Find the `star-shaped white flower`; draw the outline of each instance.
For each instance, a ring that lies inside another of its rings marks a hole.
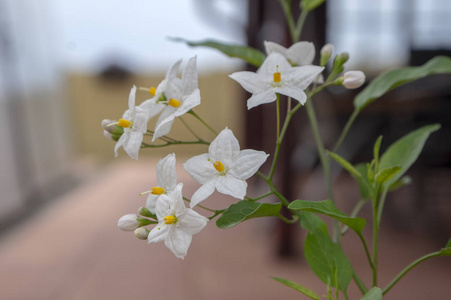
[[[230,129],[224,128],[209,146],[209,153],[207,153],[190,158],[184,165],[185,170],[198,182],[203,185],[192,195],[190,206],[193,207],[211,195],[215,189],[219,192],[242,200],[246,194],[247,184],[245,180],[255,174],[260,167],[266,160],[268,156],[265,152],[248,149],[240,151],[238,140],[237,140]]]
[[[248,99],[247,106],[250,109],[261,104],[268,103],[275,101],[277,97],[276,93],[285,95],[297,100],[303,105],[306,101],[307,96],[304,91],[317,77],[321,73],[324,68],[317,66],[310,66],[292,67],[281,53],[271,53],[265,60],[256,73],[247,71],[232,73],[229,77],[240,83],[243,88],[253,95]]]
[[[265,41],[264,44],[266,52],[269,56],[272,53],[279,53],[283,55],[291,64],[299,66],[310,65],[312,64],[315,56],[315,48],[312,42],[298,42],[289,47],[288,49],[276,43],[268,41]]]
[[[121,146],[129,156],[134,159],[138,159],[138,154],[143,138],[143,134],[147,131],[147,127],[148,115],[145,110],[135,105],[136,86],[133,86],[130,92],[128,104],[129,108],[127,111],[125,111],[122,117],[123,118],[118,121],[118,125],[124,128],[124,132],[119,139],[116,144],[114,150],[116,158],[118,155],[118,150]]]
[[[162,110],[161,114],[157,121],[153,141],[158,138],[169,133],[175,118],[181,116],[200,104],[201,99],[198,87],[198,77],[196,63],[196,57],[192,57],[188,62],[183,71],[181,78],[177,77],[181,61],[176,62],[169,70],[166,77],[156,90],[153,98],[142,103],[141,106],[153,116],[157,114]]]
[[[176,169],[176,158],[174,153],[168,155],[164,158],[159,161],[157,165],[157,186],[152,188],[151,190],[140,194],[141,195],[147,193],[149,193],[146,203],[146,207],[151,213],[155,214],[155,208],[157,200],[161,195],[165,194],[170,195],[176,186],[177,182]]]
[[[183,184],[179,183],[175,188],[171,196],[163,194],[158,199],[156,205],[156,214],[159,222],[157,226],[151,230],[147,238],[149,243],[159,242],[164,240],[166,246],[179,258],[183,259],[186,255],[192,239],[192,235],[193,235],[199,232],[206,226],[208,219],[202,216],[193,210],[186,208],[183,202],[182,191]]]

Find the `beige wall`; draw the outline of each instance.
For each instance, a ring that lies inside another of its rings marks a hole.
[[[114,142],[103,137],[103,130],[100,124],[103,119],[119,119],[127,108],[128,95],[133,84],[144,87],[155,86],[163,79],[165,75],[144,77],[133,76],[126,80],[114,82],[103,80],[99,77],[79,74],[70,74],[66,85],[69,105],[69,121],[71,125],[73,148],[76,154],[84,155],[89,154],[101,160],[108,160],[114,158]],[[238,139],[242,141],[244,133],[245,102],[242,98],[242,90],[239,85],[224,74],[217,73],[199,77],[199,86],[201,93],[201,105],[192,109],[218,132],[227,126],[232,129]],[[207,148],[203,145],[176,145],[162,148],[141,149],[139,156],[150,155],[161,157],[173,152],[184,155],[194,155],[204,153]],[[182,118],[205,140],[211,141],[214,137],[208,130],[191,115],[186,115]],[[196,140],[193,136],[185,127],[181,121],[176,119],[169,136],[181,140]],[[137,97],[137,104],[149,98],[149,94],[138,90]],[[156,120],[151,120],[148,125],[148,129],[153,130]],[[121,148],[119,157],[128,157]],[[146,137],[146,141],[150,143],[150,138]]]

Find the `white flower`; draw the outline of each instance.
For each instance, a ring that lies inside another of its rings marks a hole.
[[[294,44],[290,47],[288,49],[276,43],[268,41],[264,41],[264,44],[266,52],[269,56],[272,53],[279,53],[283,55],[291,64],[299,66],[310,65],[312,64],[315,56],[315,48],[312,42],[298,42]]]
[[[176,167],[176,158],[174,153],[168,155],[164,158],[159,161],[157,165],[157,186],[152,188],[150,191],[139,194],[149,193],[146,204],[146,208],[152,213],[155,214],[155,208],[157,200],[162,194],[170,194],[173,190],[177,184]]]
[[[135,237],[141,240],[146,240],[148,235],[150,231],[148,229],[141,227],[134,230],[134,233]]]
[[[166,246],[179,258],[183,259],[186,255],[192,239],[192,235],[193,235],[199,232],[206,226],[208,219],[202,216],[193,210],[186,208],[183,202],[182,191],[183,184],[179,183],[175,188],[171,196],[163,194],[158,199],[156,205],[156,214],[159,222],[157,226],[151,230],[147,238],[149,243],[164,241]]]
[[[265,152],[247,149],[240,151],[239,144],[232,131],[226,128],[222,131],[219,134],[209,147],[209,153],[207,153],[190,158],[184,165],[185,170],[198,182],[203,185],[196,191],[192,197],[190,205],[193,207],[211,195],[216,188],[221,193],[226,194],[239,199],[243,199],[246,194],[247,184],[245,180],[255,174],[260,167],[266,160],[268,156]]]
[[[303,90],[307,88],[325,68],[317,66],[310,66],[292,67],[282,55],[278,53],[271,53],[265,60],[256,73],[246,71],[234,73],[228,76],[241,84],[244,89],[253,94],[251,98],[248,99],[247,106],[250,109],[261,104],[273,102],[277,99],[276,92],[293,98],[304,104],[307,97]]]
[[[344,73],[343,80],[343,86],[344,86],[349,89],[354,89],[358,88],[364,84],[365,80],[365,76],[363,72],[361,71],[349,71]]]
[[[175,118],[181,116],[200,104],[200,92],[198,88],[198,77],[196,63],[196,57],[192,57],[188,62],[183,71],[181,79],[177,77],[181,61],[176,62],[169,70],[165,78],[155,91],[155,96],[140,105],[149,113],[151,117],[162,111],[156,124],[153,141],[158,138],[169,133]]]
[[[138,159],[138,152],[141,146],[143,138],[143,134],[147,131],[147,127],[148,115],[145,110],[135,105],[136,86],[133,86],[130,92],[128,104],[129,108],[123,115],[121,119],[118,121],[118,125],[124,128],[124,132],[119,139],[116,144],[114,149],[116,158],[118,155],[118,148],[123,147],[125,151],[130,157],[134,159]]]
[[[138,219],[139,218],[138,215],[134,214],[128,214],[123,216],[118,220],[118,224],[117,224],[119,228],[120,229],[124,231],[133,231],[139,227],[141,225]]]

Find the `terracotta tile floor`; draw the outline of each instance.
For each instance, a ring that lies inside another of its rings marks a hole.
[[[195,236],[185,261],[176,258],[162,243],[148,246],[145,242],[135,239],[133,234],[118,230],[116,224],[119,217],[127,213],[133,213],[145,202],[137,194],[150,188],[155,182],[154,169],[156,162],[151,160],[142,160],[138,162],[120,161],[97,173],[82,185],[63,196],[19,226],[14,228],[0,240],[0,299],[203,299],[306,299],[304,296],[271,280],[269,276],[284,277],[303,284],[321,295],[327,294],[323,284],[317,280],[302,259],[280,260],[274,255],[275,220],[252,220],[230,230],[217,229],[212,222],[205,230]],[[423,264],[406,276],[384,299],[451,299],[451,258],[435,258]],[[436,251],[437,246],[424,238],[386,231],[383,227],[384,235],[381,241],[380,258],[382,285],[387,284],[396,273],[414,259],[429,252]],[[349,233],[345,238],[349,243],[345,248],[357,270],[368,272],[369,268],[363,255],[362,247],[356,237]],[[198,186],[186,177],[184,170],[178,170],[179,181],[185,181],[184,194],[191,195]],[[209,206],[220,208],[224,202],[229,203],[233,199],[216,194]],[[351,299],[358,299],[356,287],[352,282],[350,288]],[[362,276],[365,281],[369,282],[369,276]]]

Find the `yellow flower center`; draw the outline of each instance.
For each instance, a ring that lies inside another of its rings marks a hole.
[[[171,98],[168,102],[168,106],[169,105],[176,108],[176,107],[180,106],[181,102],[175,99]]]
[[[177,222],[177,218],[175,216],[169,215],[167,216],[165,216],[163,220],[165,224],[172,224],[176,222]]]
[[[151,190],[151,194],[156,195],[160,195],[164,193],[165,192],[163,188],[159,187],[153,187]]]
[[[217,161],[213,163],[214,168],[220,173],[224,171],[225,170],[224,166],[221,161]]]
[[[281,74],[278,70],[278,64],[276,67],[276,71],[277,72],[273,73],[273,79],[274,83],[280,83],[281,81]]]
[[[119,119],[118,124],[118,126],[125,128],[131,127],[132,126],[132,122],[124,119]]]
[[[151,87],[148,91],[152,96],[155,96],[156,92],[156,88],[155,87]]]

